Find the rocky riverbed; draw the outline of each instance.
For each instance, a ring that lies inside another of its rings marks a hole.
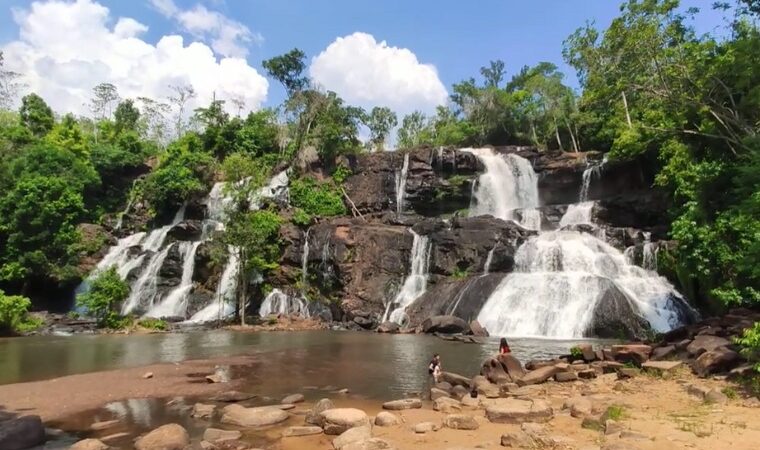
[[[523,362],[511,355],[487,357],[463,375],[445,371],[439,383],[421,392],[410,390],[392,399],[368,398],[364,392],[339,386],[309,386],[286,369],[278,380],[273,371],[261,371],[262,358],[242,356],[156,365],[77,375],[52,380],[0,386],[3,413],[0,417],[0,448],[31,448],[47,440],[47,448],[102,449],[108,448],[165,449],[450,449],[503,448],[610,449],[719,448],[752,449],[760,437],[760,401],[737,382],[746,372],[744,366],[720,364],[703,371],[704,355],[722,355],[733,350],[728,338],[718,342],[716,333],[729,337],[726,317],[675,331],[656,344],[633,343],[624,345],[578,344],[567,356]],[[440,342],[453,348],[477,348],[469,344]],[[269,358],[271,365],[284,369],[276,358]],[[334,371],[347,370],[335,360]],[[343,378],[337,371],[333,379],[340,383]],[[370,362],[354,359],[354,364],[364,365]],[[354,370],[355,376],[366,376],[365,372]],[[474,386],[478,397],[469,394]],[[299,370],[310,372],[308,365]]]

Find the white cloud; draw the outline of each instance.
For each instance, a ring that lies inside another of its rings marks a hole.
[[[437,106],[446,103],[448,96],[446,89],[438,76],[435,66],[419,62],[415,54],[407,48],[390,47],[385,41],[377,42],[373,36],[366,33],[357,32],[350,35],[338,38],[311,61],[310,75],[313,80],[327,89],[334,91],[350,103],[364,107],[387,106],[400,113],[407,113],[417,110],[430,112]]]
[[[248,54],[247,45],[251,43],[261,43],[264,39],[260,34],[251,32],[249,28],[240,22],[230,19],[217,11],[213,11],[200,4],[195,5],[192,9],[184,10],[180,9],[173,0],[150,0],[152,5],[165,16],[177,21],[183,30],[197,38],[209,41],[214,51],[224,56],[244,57]]]
[[[134,98],[140,96],[162,99],[171,93],[169,85],[193,85],[199,97],[188,108],[208,105],[214,96],[221,99],[239,98],[245,101],[247,110],[258,109],[267,97],[268,81],[243,59],[231,57],[217,58],[212,48],[201,42],[185,43],[181,36],[173,35],[162,36],[155,45],[142,40],[141,35],[149,28],[132,18],[118,18],[112,27],[108,9],[94,0],[79,0],[73,1],[49,0],[33,2],[28,9],[14,10],[14,19],[19,28],[19,38],[0,47],[5,54],[8,69],[21,73],[30,90],[39,93],[57,111],[85,114],[93,86],[103,82],[114,83],[123,98]],[[236,112],[236,108],[228,103],[229,112]]]

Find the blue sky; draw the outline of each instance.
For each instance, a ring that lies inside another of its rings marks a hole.
[[[589,20],[604,28],[619,12],[619,0],[536,0],[532,1],[482,0],[475,2],[416,0],[130,0],[56,0],[63,9],[43,8],[56,2],[40,0],[36,10],[29,1],[3,0],[0,12],[0,47],[5,50],[9,66],[29,75],[28,85],[50,96],[63,97],[55,106],[73,108],[82,103],[88,84],[97,83],[96,77],[111,78],[125,95],[135,95],[143,85],[150,96],[166,95],[165,84],[187,80],[200,90],[199,101],[213,92],[243,97],[250,108],[277,105],[285,95],[279,85],[262,81],[261,61],[298,46],[312,58],[325,51],[341,37],[350,37],[336,45],[312,69],[312,76],[327,88],[335,90],[350,101],[367,107],[384,101],[402,113],[414,109],[432,110],[454,83],[478,73],[478,69],[492,59],[504,59],[510,73],[541,61],[552,61],[565,70],[571,85],[577,85],[574,74],[562,61],[562,42],[569,34]],[[696,25],[700,32],[712,30],[724,23],[720,14],[710,11],[711,0],[684,0],[685,6],[699,6],[704,10]],[[185,40],[164,51],[146,49],[168,36],[181,35]],[[205,45],[211,56],[194,47],[192,53],[188,47],[193,40]],[[123,53],[119,60],[108,52],[109,44]],[[128,25],[115,30],[120,18],[132,18]],[[215,64],[227,56],[229,64]],[[51,80],[52,74],[69,81]],[[136,64],[135,59],[145,59],[145,65]],[[193,74],[195,61],[201,74]],[[67,41],[69,49],[60,50]],[[201,84],[214,85],[206,90]]]

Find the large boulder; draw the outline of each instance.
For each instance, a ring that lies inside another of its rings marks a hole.
[[[189,436],[187,430],[183,427],[177,424],[167,424],[156,429],[144,436],[138,439],[135,443],[135,450],[184,450],[189,444]]]
[[[694,362],[692,366],[697,375],[704,377],[711,374],[722,372],[726,372],[737,366],[741,361],[740,355],[734,351],[724,347],[719,348],[702,353]]]
[[[464,279],[449,277],[429,286],[425,293],[405,310],[410,319],[410,325],[414,327],[421,324],[427,318],[440,315],[454,315],[465,320],[470,320],[476,317],[492,293],[503,279],[505,273],[497,273],[493,272],[487,275],[474,275]]]
[[[539,368],[528,372],[522,377],[515,382],[520,386],[524,386],[542,383],[553,377],[556,373],[560,372],[560,369],[553,365]]]
[[[450,316],[442,315],[428,318],[422,324],[422,329],[424,333],[444,333],[448,334],[461,333],[467,333],[470,331],[469,324],[464,320],[455,316]]]
[[[323,411],[320,415],[320,424],[327,435],[339,435],[349,429],[370,424],[369,418],[365,412],[361,410],[353,408],[336,408]]]
[[[6,420],[0,422],[0,449],[7,450],[22,450],[37,446],[45,442],[46,438],[45,429],[39,416],[25,416],[23,417]]]
[[[471,331],[474,336],[483,337],[489,337],[490,335],[486,328],[481,325],[479,321],[475,320],[471,321],[469,326]]]
[[[388,427],[398,425],[402,423],[402,421],[399,417],[392,413],[385,411],[381,411],[375,416],[374,423],[377,426],[384,427]]]
[[[245,427],[259,427],[273,425],[284,421],[288,419],[289,415],[286,411],[276,407],[264,407],[246,408],[240,405],[235,404],[224,407],[221,422],[223,423]]]
[[[590,322],[586,331],[586,336],[617,339],[623,338],[631,340],[646,338],[651,332],[651,327],[648,322],[641,314],[635,304],[610,280],[599,277],[598,282],[603,293],[596,305]]]
[[[318,425],[321,423],[320,414],[324,411],[335,408],[333,403],[330,399],[324,398],[317,402],[307,414],[305,418],[305,423],[313,425]]]
[[[639,367],[648,360],[652,352],[652,346],[641,344],[628,344],[626,345],[614,345],[610,348],[615,361],[622,363],[632,363]]]
[[[470,379],[461,375],[455,373],[449,372],[443,371],[445,372],[441,372],[441,381],[446,382],[455,387],[458,386],[462,386],[469,389],[470,387]]]
[[[552,407],[546,402],[542,400],[522,400],[514,398],[508,398],[506,399],[497,399],[488,403],[486,407],[486,415],[489,421],[495,423],[518,424],[528,422],[546,422],[552,419],[554,415]]]
[[[721,347],[725,347],[731,345],[730,341],[721,337],[709,335],[697,335],[694,339],[686,348],[689,355],[696,357],[706,352],[715,350]]]
[[[365,441],[372,437],[371,427],[368,425],[357,427],[349,429],[342,433],[336,438],[333,441],[333,447],[337,450],[339,450],[350,444]]]

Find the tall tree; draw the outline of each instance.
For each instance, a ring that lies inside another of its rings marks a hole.
[[[374,107],[371,111],[365,118],[365,123],[370,132],[369,143],[372,150],[379,151],[383,150],[387,139],[394,127],[399,123],[395,113],[387,107]]]
[[[115,124],[115,129],[117,134],[123,131],[136,131],[137,129],[140,118],[140,112],[134,104],[134,100],[128,99],[119,103],[114,114]]]
[[[54,123],[54,116],[52,110],[41,97],[33,93],[23,97],[22,101],[22,105],[19,111],[21,123],[33,133],[36,137],[42,137],[52,130]]]
[[[4,68],[4,57],[3,52],[0,51],[0,110],[10,110],[13,106],[15,100],[20,91],[24,88],[24,84],[20,82],[21,74]]]
[[[90,108],[96,119],[102,120],[108,118],[110,118],[113,112],[113,105],[119,101],[119,95],[116,86],[110,83],[101,83],[93,88],[93,98],[91,99]]]
[[[192,85],[188,84],[189,85],[171,85],[170,88],[174,93],[168,97],[169,104],[173,106],[174,112],[175,135],[178,140],[184,133],[186,128],[186,109],[190,101],[197,97],[196,91]]]
[[[301,91],[308,87],[308,78],[302,75],[306,67],[305,57],[305,53],[299,49],[295,48],[288,52],[288,53],[263,61],[262,65],[269,75],[280,82],[285,88],[289,96],[293,96],[297,92]]]

